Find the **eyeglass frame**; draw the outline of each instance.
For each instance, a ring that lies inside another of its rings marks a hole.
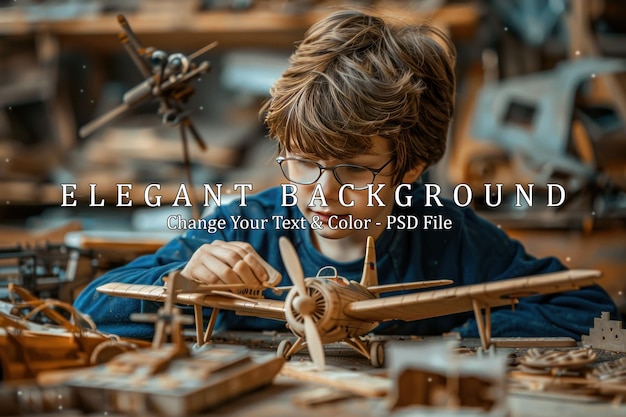
[[[371,168],[366,166],[354,164],[340,164],[332,166],[324,166],[317,162],[305,158],[280,156],[275,159],[286,179],[294,183],[302,185],[311,185],[318,181],[324,170],[331,170],[336,181],[341,185],[355,185],[353,184],[345,184],[339,177],[336,172],[336,168],[347,167],[354,167],[369,170],[373,175],[372,180],[364,187],[354,187],[353,190],[363,190],[367,189],[368,185],[373,184],[378,174],[388,165],[394,160],[394,156],[386,162],[379,168]],[[319,174],[312,182],[301,182],[290,179],[283,168],[282,163],[291,160],[292,160],[310,163],[316,165],[319,169]]]

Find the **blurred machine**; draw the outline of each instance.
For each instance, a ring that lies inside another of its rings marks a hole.
[[[468,167],[469,182],[498,182],[502,175],[496,173],[503,169],[512,169],[511,178],[515,183],[534,184],[537,190],[549,183],[561,184],[567,191],[567,202],[558,208],[559,213],[548,211],[544,201],[536,201],[533,207],[518,208],[517,218],[520,210],[544,211],[540,216],[522,216],[525,221],[534,225],[543,220],[551,226],[570,226],[582,222],[585,228],[591,227],[599,219],[626,217],[626,198],[622,172],[612,170],[624,162],[624,149],[626,145],[626,135],[624,131],[624,119],[609,106],[598,105],[586,107],[577,107],[577,94],[585,90],[587,81],[608,74],[626,72],[626,59],[587,58],[561,63],[553,70],[505,80],[499,83],[487,85],[483,88],[476,104],[473,124],[474,136],[491,142],[503,151],[475,156]],[[511,204],[498,209],[510,210]],[[493,181],[487,177],[494,174]]]
[[[626,174],[623,169],[626,158],[626,88],[622,78],[626,73],[626,60],[612,51],[611,56],[604,53],[598,40],[598,32],[607,30],[603,18],[610,10],[613,21],[616,8],[621,8],[622,23],[626,23],[626,5],[613,2],[589,2],[578,0],[506,2],[494,0],[493,8],[500,16],[505,31],[533,48],[557,44],[567,59],[557,60],[552,68],[486,81],[478,95],[471,120],[471,136],[490,145],[467,159],[463,179],[478,191],[486,183],[503,183],[504,202],[495,208],[480,206],[476,208],[487,212],[501,223],[535,227],[580,227],[589,232],[602,221],[623,222],[626,218]],[[544,198],[546,183],[558,183],[567,190],[567,202],[557,207],[546,207]],[[513,184],[533,184],[537,199],[532,206],[518,204]],[[626,55],[626,49],[622,47],[620,54]],[[506,67],[505,63],[498,62],[499,67]]]
[[[82,249],[65,245],[46,242],[41,244],[31,245],[18,245],[11,247],[0,248],[0,300],[5,300],[9,298],[11,286],[17,285],[41,298],[56,298],[68,303],[73,302],[76,292],[87,282],[94,278],[99,268],[100,257],[96,251],[88,249]]]

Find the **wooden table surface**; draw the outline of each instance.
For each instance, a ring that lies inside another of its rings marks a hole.
[[[198,414],[198,416],[261,416],[276,417],[311,416],[374,417],[400,415],[388,412],[388,399],[384,397],[370,397],[354,396],[313,406],[307,406],[296,403],[295,399],[322,386],[317,384],[279,374],[270,385]],[[511,417],[540,416],[553,417],[626,416],[626,404],[604,399],[575,395],[551,395],[527,391],[523,393],[517,392],[508,394],[506,399]],[[220,343],[236,343],[247,347],[256,353],[273,355],[277,344],[284,339],[293,335],[270,332],[223,332],[216,334],[215,342]],[[336,343],[325,346],[328,365],[377,377],[385,376],[385,369],[372,368],[367,360],[342,344]],[[52,416],[122,416],[111,412],[93,412],[89,414],[74,410],[63,410],[58,412],[42,414]],[[611,361],[626,356],[625,354],[596,350],[598,357],[596,364],[605,361]],[[473,350],[480,344],[478,339],[459,340],[459,345]],[[521,356],[526,348],[497,348],[498,353],[508,355],[515,352]],[[304,350],[292,358],[291,363],[301,363],[310,359]],[[408,337],[389,336],[386,340],[401,344]],[[420,343],[420,338],[408,338],[413,343]],[[429,337],[422,340],[441,339],[436,337]],[[423,415],[440,415],[438,414],[419,414]],[[4,415],[0,408],[0,415]]]
[[[390,415],[387,406],[388,402],[387,398],[375,398],[355,397],[313,406],[304,406],[293,403],[295,398],[320,386],[288,377],[279,374],[272,385],[246,395],[239,400],[227,403],[199,415],[204,416],[220,416],[225,415],[237,417],[259,416],[278,417],[308,416],[377,417]],[[543,394],[523,394],[517,393],[508,395],[507,401],[510,409],[510,416],[580,417],[599,416],[626,416],[626,404],[618,404],[577,396],[551,396]],[[337,343],[325,346],[327,362],[329,365],[380,376],[384,370],[372,368],[367,360],[342,344]],[[237,342],[264,352],[271,352],[282,338],[292,336],[273,333],[235,332],[217,333],[218,341],[225,342]],[[625,355],[611,352],[599,351],[598,361],[614,360]],[[459,345],[473,349],[480,345],[479,339],[459,340]],[[524,352],[524,348],[500,348],[500,352],[504,354]],[[294,357],[291,361],[306,361],[310,360],[305,350]],[[408,338],[389,336],[388,339],[397,343],[401,343]],[[424,338],[429,340],[438,338]]]

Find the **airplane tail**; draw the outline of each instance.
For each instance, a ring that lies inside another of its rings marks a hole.
[[[374,286],[378,286],[378,281],[376,263],[376,259],[375,246],[374,239],[370,236],[368,236],[367,241],[366,251],[363,270],[362,276],[360,284],[366,287]]]

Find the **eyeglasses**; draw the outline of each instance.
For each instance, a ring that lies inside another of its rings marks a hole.
[[[344,185],[349,184],[353,185],[355,190],[362,190],[367,189],[368,185],[373,183],[376,177],[387,165],[393,161],[393,157],[379,168],[375,169],[359,165],[347,164],[341,164],[333,166],[324,166],[316,162],[305,159],[290,157],[278,157],[276,160],[279,165],[285,177],[290,181],[297,184],[308,185],[315,183],[321,176],[323,170],[332,170],[335,178],[339,184]]]

